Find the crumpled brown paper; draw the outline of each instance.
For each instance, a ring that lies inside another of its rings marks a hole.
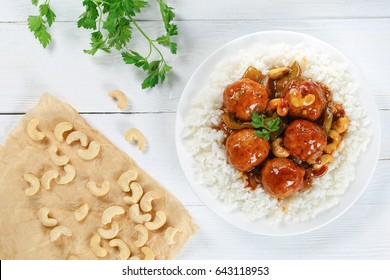
[[[119,205],[125,207],[126,211],[124,215],[115,218],[120,226],[120,232],[116,238],[120,238],[130,247],[131,255],[143,259],[144,255],[134,244],[139,233],[134,229],[134,224],[128,214],[128,206],[122,200],[125,194],[117,184],[120,175],[131,168],[135,168],[139,171],[138,180],[145,192],[156,189],[163,197],[153,202],[152,218],[157,210],[166,211],[167,221],[163,228],[154,232],[149,232],[149,239],[145,246],[149,246],[154,252],[157,259],[171,259],[182,248],[189,237],[196,231],[196,227],[187,211],[178,200],[145,172],[126,154],[118,149],[98,131],[90,127],[82,117],[70,106],[45,93],[39,103],[25,115],[0,148],[0,259],[97,259],[89,244],[91,238],[99,228],[110,228],[101,223],[102,212],[110,205]],[[30,186],[23,178],[24,173],[31,173],[40,178],[48,170],[53,169],[58,171],[60,175],[64,174],[63,168],[54,165],[49,158],[48,149],[53,144],[58,146],[61,153],[70,156],[70,162],[76,169],[76,178],[66,185],[53,184],[50,190],[41,187],[37,194],[30,197],[23,192]],[[101,151],[97,158],[89,161],[80,159],[77,154],[77,149],[82,148],[78,142],[68,146],[65,141],[59,142],[52,133],[57,123],[68,121],[74,125],[74,129],[85,133],[90,141],[95,140],[101,143]],[[49,207],[50,215],[58,221],[58,225],[68,226],[72,232],[72,237],[61,237],[55,241],[49,241],[50,228],[43,226],[38,218],[37,211],[43,207]],[[94,181],[98,184],[108,180],[111,185],[110,192],[105,196],[98,198],[92,195],[86,187],[87,181]],[[40,119],[39,128],[47,137],[40,142],[32,140],[26,132],[27,123],[34,118]],[[86,202],[90,206],[90,213],[81,223],[75,220],[74,211]],[[170,246],[165,243],[164,232],[169,226],[177,228],[181,231],[175,235],[175,244]],[[108,253],[103,259],[116,259],[119,252],[118,248],[110,248],[108,240],[101,239],[101,246],[107,249]]]

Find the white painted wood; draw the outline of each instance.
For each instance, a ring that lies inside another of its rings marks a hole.
[[[14,113],[24,113],[37,102],[42,92],[49,91],[69,103],[80,112],[97,112],[101,114],[83,114],[84,118],[121,149],[130,155],[149,173],[160,182],[180,200],[190,212],[199,226],[199,230],[178,255],[178,259],[390,259],[390,253],[390,171],[390,84],[388,80],[390,69],[390,2],[386,0],[358,0],[354,1],[334,0],[311,1],[307,0],[290,1],[220,0],[166,0],[175,10],[180,33],[178,55],[167,57],[174,69],[166,84],[150,91],[141,91],[139,86],[143,75],[131,67],[124,65],[118,52],[110,55],[102,54],[92,57],[81,53],[89,44],[88,31],[77,28],[75,22],[83,10],[81,0],[51,0],[53,8],[57,14],[57,21],[50,30],[55,41],[46,51],[42,49],[27,28],[26,17],[38,11],[28,0],[0,1],[0,127],[0,144],[22,116]],[[314,36],[331,44],[349,57],[361,71],[371,89],[379,108],[382,127],[382,143],[378,165],[369,186],[354,206],[337,220],[318,230],[303,235],[273,238],[253,235],[233,227],[216,216],[198,199],[185,179],[177,159],[174,140],[174,121],[178,102],[187,80],[199,64],[214,50],[233,39],[253,32],[279,29],[301,32]],[[123,134],[126,129],[133,126],[140,128],[149,140],[149,149],[143,154],[124,140]],[[128,114],[103,114],[118,111],[113,101],[108,98],[107,91],[113,88],[120,88],[128,94],[131,105]],[[152,6],[140,17],[143,28],[154,36],[161,32],[161,24],[157,8]],[[134,47],[143,49],[144,45],[135,32]]]
[[[175,195],[186,205],[191,206],[196,206],[203,205],[191,188],[184,176],[177,158],[174,134],[175,113],[147,113],[143,114],[131,114],[127,115],[121,114],[82,114],[89,124],[104,134],[112,143],[135,159],[137,163]],[[386,160],[379,160],[377,169],[371,182],[366,191],[359,201],[359,203],[368,204],[383,203],[390,204],[390,190],[387,181],[389,179],[388,170],[390,170],[390,151],[388,148],[390,145],[390,131],[384,129],[382,139],[382,146],[380,158],[386,158]],[[148,142],[148,149],[144,152],[139,152],[136,147],[135,143],[130,144],[125,141],[124,136],[125,131],[130,127],[135,127],[141,130]],[[16,126],[22,115],[0,115],[0,144],[4,141],[9,132]],[[381,119],[387,120],[387,127],[389,127],[390,111],[386,110],[381,112]]]
[[[352,1],[338,0],[319,1],[301,0],[294,1],[284,0],[276,0],[272,1],[266,0],[199,0],[195,1],[191,0],[165,0],[169,5],[175,8],[175,12],[177,16],[177,20],[198,20],[221,19],[225,20],[258,19],[300,19],[307,18],[311,19],[316,18],[353,18],[360,17],[371,18],[386,17],[390,15],[390,7],[388,1],[384,0],[356,0]],[[1,0],[0,3],[7,3],[0,11],[0,21],[25,21],[27,16],[31,14],[36,14],[37,9],[27,0],[12,0],[14,1]],[[52,0],[51,3],[53,9],[57,15],[59,21],[76,21],[79,15],[84,11],[82,5],[82,0],[70,0],[64,1],[56,0]],[[139,18],[145,20],[159,20],[158,8],[155,1],[151,0],[149,6]]]
[[[187,207],[196,220],[201,226],[198,232],[187,244],[177,258],[190,260],[195,259],[260,259],[264,260],[273,259],[350,259],[388,259],[390,244],[390,225],[388,219],[390,212],[390,204],[355,204],[350,210],[333,222],[315,231],[300,235],[288,237],[264,237],[242,232],[223,221],[207,208],[200,206]]]
[[[77,29],[74,23],[59,23],[52,28],[54,42],[47,50],[43,49],[28,30],[26,23],[10,24],[0,24],[0,34],[8,40],[1,40],[0,65],[0,93],[2,97],[0,105],[0,112],[24,112],[37,101],[42,92],[49,91],[58,96],[65,98],[81,112],[105,112],[118,110],[107,98],[107,91],[113,88],[120,88],[128,94],[131,100],[131,112],[175,112],[186,82],[199,64],[213,51],[229,41],[252,32],[276,29],[298,31],[317,37],[333,45],[349,57],[361,71],[371,88],[374,95],[380,95],[379,100],[389,104],[390,84],[387,77],[390,72],[390,51],[390,19],[370,20],[353,19],[355,20],[325,20],[281,21],[270,20],[258,21],[211,21],[180,22],[179,53],[175,56],[167,56],[174,70],[164,85],[148,91],[142,91],[140,85],[144,76],[139,70],[123,63],[119,54],[99,54],[94,57],[85,54],[81,51],[89,46],[89,31]],[[142,24],[148,32],[155,32],[156,22]],[[343,25],[343,32],[340,32],[340,25]],[[347,33],[349,40],[344,40]],[[136,44],[136,48],[143,46]]]

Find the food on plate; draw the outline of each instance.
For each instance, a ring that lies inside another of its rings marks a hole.
[[[229,112],[234,113],[240,120],[247,121],[251,120],[252,112],[262,112],[266,109],[267,103],[268,95],[264,87],[259,83],[252,80],[248,78],[243,78],[227,86],[223,93],[224,105]]]
[[[2,208],[0,215],[0,259],[172,259],[196,230],[196,227],[187,211],[179,201],[137,165],[129,156],[118,149],[96,130],[90,127],[78,113],[68,105],[45,93],[37,106],[28,111],[0,148],[0,204]],[[177,228],[181,234],[176,236],[173,243],[166,243],[166,232],[167,228]],[[36,134],[36,129],[45,136],[43,142],[30,137],[29,125]]]
[[[366,117],[359,104],[360,99],[355,96],[358,83],[341,63],[331,60],[326,56],[300,44],[295,45],[279,44],[269,45],[255,44],[228,58],[219,63],[210,75],[206,77],[185,119],[184,143],[193,159],[194,180],[210,189],[210,193],[226,204],[238,209],[251,219],[265,219],[274,225],[286,221],[300,222],[312,219],[321,212],[336,205],[354,177],[354,168],[360,154],[367,146],[370,136],[370,131]]]
[[[307,119],[313,121],[319,119],[322,115],[324,110],[327,103],[327,98],[330,98],[330,93],[326,86],[320,83],[307,79],[298,79],[296,80],[292,80],[284,90],[283,97],[289,104],[289,115],[293,117]]]
[[[236,130],[230,134],[227,138],[226,143],[226,150],[228,159],[230,163],[236,168],[241,171],[248,171],[262,163],[269,153],[270,147],[269,142],[264,140],[264,138],[260,138],[255,136],[255,130],[246,128],[244,129]]]
[[[284,158],[274,158],[267,161],[264,166],[261,170],[261,183],[262,187],[266,192],[275,197],[280,198],[284,198],[288,197],[292,195],[296,192],[302,189],[303,185],[305,172],[304,168],[300,167],[290,159]]]
[[[316,161],[322,153],[327,143],[327,136],[324,129],[320,126],[312,122],[305,120],[301,119],[297,119],[290,123],[285,131],[283,140],[283,144],[285,148],[289,151],[291,156],[297,159],[311,163]]]
[[[342,136],[334,130],[328,129],[342,117],[347,119],[342,104],[333,102],[331,92],[326,85],[301,76],[300,71],[292,76],[281,85],[277,83],[293,71],[293,67],[301,69],[299,63],[295,61],[291,66],[285,66],[269,69],[267,76],[253,66],[249,66],[241,79],[226,86],[223,95],[222,112],[219,127],[226,135],[226,153],[228,162],[236,169],[243,172],[248,182],[248,186],[253,190],[260,186],[270,195],[279,199],[283,199],[293,195],[297,192],[307,190],[310,186],[313,178],[324,175],[327,169],[327,164],[333,163],[333,158],[323,156],[324,151],[328,156],[336,151],[342,140]],[[344,112],[336,118],[331,110],[325,112],[325,108],[333,108]],[[346,122],[341,130],[343,135],[347,132],[348,126]],[[246,77],[250,71],[259,75],[252,75],[255,80]],[[271,93],[268,97],[267,91]]]

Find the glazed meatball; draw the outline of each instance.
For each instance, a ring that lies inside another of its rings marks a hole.
[[[290,151],[290,155],[301,160],[306,161],[312,162],[319,157],[322,153],[327,143],[327,136],[323,128],[309,121],[305,120],[295,120],[288,126],[285,132],[283,143],[286,148]]]
[[[226,140],[226,146],[227,156],[229,161],[232,166],[241,171],[248,171],[252,169],[259,164],[268,156],[270,148],[269,142],[265,140],[254,135],[255,129],[242,129],[233,132]]]
[[[308,80],[295,80],[290,83],[284,94],[284,97],[289,104],[289,115],[295,117],[302,118],[314,121],[320,118],[326,105],[326,91],[324,87],[319,83]],[[302,98],[312,93],[315,97],[315,102],[307,106],[297,107],[293,106],[291,102],[291,98],[295,91],[297,91],[301,94]]]
[[[268,95],[265,88],[260,84],[247,78],[244,78],[234,83],[229,85],[225,89],[223,96],[223,103],[226,109],[230,112],[235,114],[238,119],[245,121],[250,121],[253,112],[262,113],[266,108],[268,100]]]
[[[300,167],[291,160],[286,158],[275,158],[267,161],[261,171],[261,181],[263,189],[269,194],[274,197],[283,199],[292,195],[301,189],[303,185],[303,181],[305,173],[304,168]]]

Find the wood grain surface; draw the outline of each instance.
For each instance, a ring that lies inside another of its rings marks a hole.
[[[189,209],[200,229],[178,255],[177,259],[390,259],[390,85],[389,81],[390,65],[390,2],[385,0],[350,1],[336,0],[311,1],[307,0],[294,1],[216,0],[210,1],[166,0],[175,10],[180,34],[178,38],[179,50],[176,56],[168,55],[168,60],[174,69],[165,84],[152,90],[143,91],[140,87],[143,74],[122,62],[120,53],[98,54],[93,57],[84,54],[83,49],[89,48],[89,31],[77,29],[76,20],[83,10],[81,0],[51,1],[52,7],[57,15],[57,21],[50,30],[54,40],[47,49],[43,49],[28,30],[26,19],[28,15],[37,13],[37,9],[27,0],[1,1],[0,14],[0,144],[28,109],[35,105],[42,93],[47,91],[67,102],[80,112],[89,123],[108,137],[114,144],[134,158],[142,167],[175,195]],[[183,175],[176,154],[174,134],[176,112],[182,92],[189,78],[202,61],[214,50],[233,39],[254,32],[266,30],[287,30],[305,33],[329,43],[346,55],[359,69],[370,87],[379,110],[382,129],[382,143],[379,161],[374,175],[366,190],[354,206],[334,222],[310,233],[288,237],[266,237],[250,234],[234,227],[219,218],[198,199]],[[163,29],[157,7],[150,6],[140,18],[141,24],[150,34],[157,34]],[[141,153],[124,139],[124,131],[131,126],[142,130],[149,142],[149,147],[145,153]],[[114,102],[106,95],[111,88],[118,88],[126,92],[130,100],[130,108],[124,112],[119,112]],[[142,52],[145,46],[138,34],[134,34],[134,42],[132,46]]]

